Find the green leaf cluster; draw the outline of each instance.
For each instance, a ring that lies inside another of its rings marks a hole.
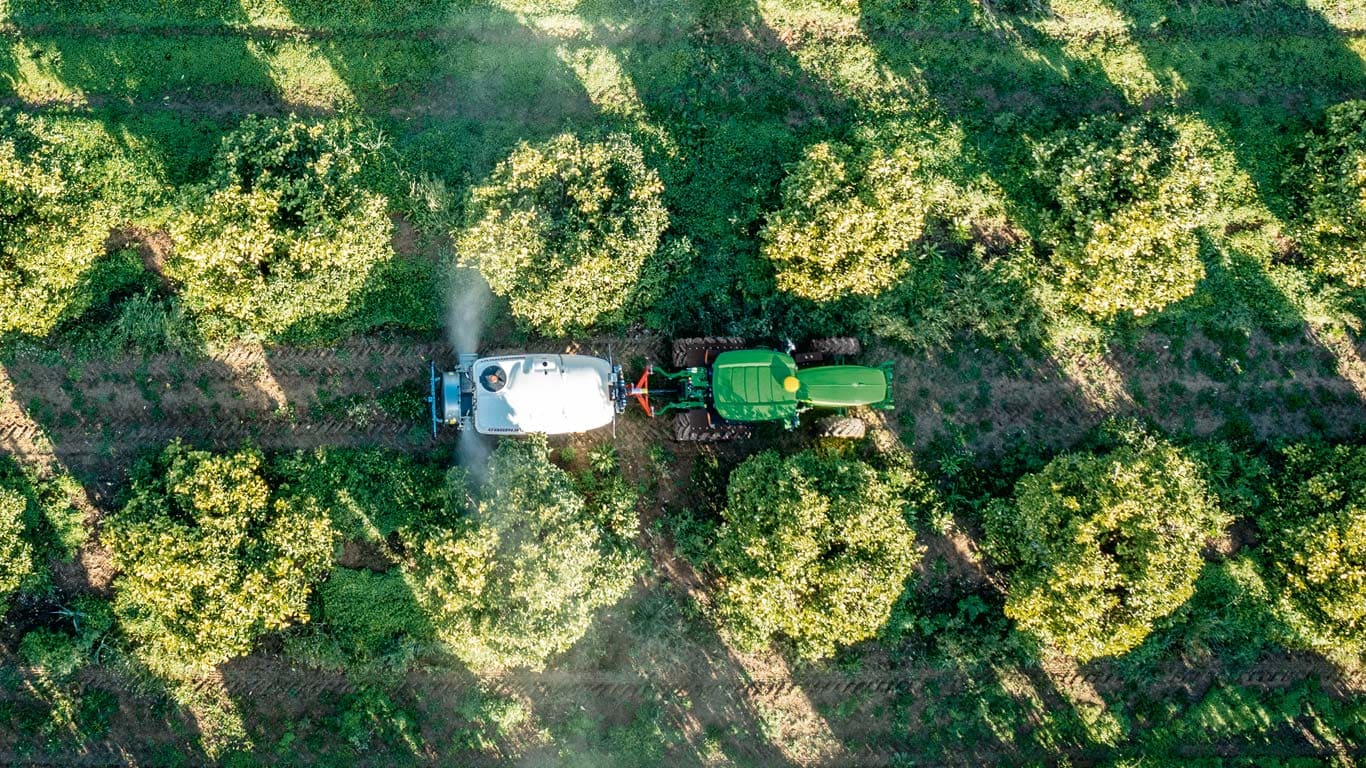
[[[438,637],[453,648],[466,662],[477,667],[542,667],[550,656],[567,650],[587,632],[597,611],[618,602],[630,588],[644,558],[632,542],[637,524],[635,493],[623,484],[597,484],[588,497],[568,473],[551,463],[544,440],[503,441],[492,454],[484,480],[473,489],[475,498],[468,514],[448,516],[425,520],[400,532],[410,557],[406,569],[419,601],[428,614]],[[451,482],[451,494],[460,501],[467,490],[458,469]]]
[[[709,560],[718,575],[717,616],[735,643],[743,650],[757,650],[779,635],[790,641],[803,659],[818,659],[832,655],[839,647],[875,636],[887,621],[920,554],[907,518],[930,501],[928,480],[906,465],[879,469],[859,459],[808,451],[785,457],[768,450],[748,459],[732,472],[727,489],[727,501]]]
[[[105,252],[104,243],[122,215],[105,188],[111,160],[107,147],[111,139],[96,127],[57,126],[40,117],[0,112],[0,334],[48,335],[59,323],[79,316],[97,300],[98,286],[91,271]]]
[[[450,503],[442,470],[407,456],[379,449],[322,448],[278,458],[271,469],[282,479],[279,495],[306,504],[315,504],[327,513],[340,537],[379,543],[404,526],[423,516],[437,514]]]
[[[481,271],[494,293],[508,300],[512,315],[535,331],[549,335],[562,335],[597,327],[618,325],[625,321],[624,310],[669,221],[662,199],[663,185],[656,171],[646,166],[642,152],[625,134],[612,134],[599,141],[583,141],[571,134],[562,134],[540,145],[522,144],[496,167],[488,181],[470,191],[467,227],[452,234],[460,259]]]
[[[403,574],[395,570],[382,573],[346,568],[335,568],[319,588],[323,618],[328,629],[351,653],[363,656],[381,654],[395,644],[409,640],[430,638],[430,624],[419,606]]]
[[[325,573],[332,560],[333,532],[325,515],[314,505],[275,497],[262,472],[262,457],[257,451],[244,449],[225,455],[193,450],[176,441],[155,459],[135,469],[127,502],[110,517],[102,535],[119,572],[114,582],[114,609],[124,633],[135,643],[135,656],[154,672],[174,676],[194,674],[249,651],[258,635],[307,619],[307,602],[311,586]]]
[[[32,548],[24,536],[24,522],[28,501],[22,493],[0,485],[0,612],[9,597],[25,583],[34,571],[34,560]]]
[[[770,215],[762,236],[762,252],[772,265],[777,289],[804,299],[823,303],[852,296],[875,296],[893,287],[912,268],[917,255],[913,246],[923,235],[931,203],[930,184],[923,167],[924,141],[894,127],[860,136],[855,143],[821,142],[808,147],[782,183],[780,209]]]
[[[1203,564],[1202,548],[1227,522],[1207,487],[1199,466],[1175,446],[1155,438],[1137,435],[1107,454],[1065,453],[1052,460],[1041,471],[1024,476],[1016,483],[1013,501],[999,501],[987,507],[986,547],[995,560],[1013,568],[1004,612],[1023,629],[1059,651],[1082,661],[1129,652],[1149,635],[1157,621],[1173,613],[1191,597]]]
[[[384,172],[392,163],[385,138],[368,124],[354,120],[309,121],[296,118],[260,118],[252,116],[224,138],[207,183],[192,188],[167,227],[176,246],[166,265],[167,275],[179,284],[183,303],[204,319],[212,336],[269,339],[307,331],[322,322],[342,320],[353,314],[373,272],[394,257],[388,197],[376,188],[385,187]]]
[[[1310,135],[1303,147],[1306,161],[1290,178],[1303,196],[1303,216],[1302,239],[1316,271],[1339,281],[1353,289],[1366,288],[1366,101],[1357,100],[1341,103],[1326,110],[1324,129]]]
[[[1215,201],[1215,175],[1205,147],[1207,140],[1199,127],[1169,115],[1150,113],[1130,120],[1103,115],[1086,120],[1077,129],[1060,132],[1036,147],[1034,176],[1046,195],[1044,233],[1067,302],[1101,319],[1125,312],[1140,316],[1191,295],[1204,273],[1197,231]]]
[[[1366,448],[1359,446],[1323,446],[1301,445],[1287,448],[1284,453],[1285,466],[1269,485],[1267,502],[1258,521],[1264,539],[1260,557],[1276,597],[1276,614],[1288,630],[1287,644],[1303,647],[1337,658],[1354,656],[1359,660],[1366,649]]]

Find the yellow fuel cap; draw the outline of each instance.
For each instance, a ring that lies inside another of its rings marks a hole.
[[[783,382],[783,387],[786,392],[791,393],[796,393],[800,387],[800,382],[798,378],[794,376],[787,376]]]

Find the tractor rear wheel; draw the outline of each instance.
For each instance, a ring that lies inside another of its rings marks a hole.
[[[850,439],[854,440],[861,439],[866,436],[866,423],[858,417],[842,416],[829,416],[821,419],[816,424],[817,436],[825,438]]]
[[[721,352],[743,349],[746,345],[745,339],[738,337],[695,337],[675,340],[672,345],[672,364],[675,369],[706,366]]]
[[[861,353],[861,343],[859,339],[854,337],[832,337],[812,340],[808,346],[811,351],[820,354],[824,357],[854,357]]]
[[[677,414],[674,420],[674,437],[677,442],[698,442],[709,443],[748,438],[752,435],[753,429],[749,424],[710,423],[704,408],[695,410]]]

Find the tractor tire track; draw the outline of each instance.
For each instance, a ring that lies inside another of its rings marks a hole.
[[[406,450],[428,450],[449,441],[449,434],[434,442],[428,435],[427,411],[415,401],[426,396],[429,362],[444,368],[454,363],[453,350],[443,341],[358,338],[326,348],[237,345],[199,357],[177,354],[126,357],[107,361],[82,360],[67,354],[13,361],[2,369],[14,391],[0,403],[0,450],[28,458],[59,458],[70,465],[114,468],[129,456],[179,438],[210,447],[230,448],[248,440],[267,450],[288,450],[330,446],[385,447]],[[518,351],[560,352],[608,355],[631,367],[658,358],[661,340],[651,335],[568,343],[543,341],[515,349],[490,349],[487,354]],[[615,436],[623,454],[645,456],[650,445],[667,439],[667,422],[631,412],[617,422]],[[402,415],[385,411],[377,404],[381,398],[402,389],[411,404]],[[610,428],[571,438],[587,445],[613,439]]]
[[[970,676],[953,670],[876,665],[859,673],[811,672],[788,675],[698,674],[691,673],[653,674],[642,671],[520,671],[477,677],[467,671],[433,667],[411,669],[393,692],[402,698],[435,706],[473,694],[545,700],[612,701],[615,706],[646,704],[667,695],[683,695],[689,700],[774,701],[795,693],[830,706],[857,696],[874,703],[905,697],[925,697],[927,707],[937,698],[972,692],[976,681]],[[1053,679],[1060,691],[1079,681],[1106,691],[1108,701],[1140,695],[1163,696],[1180,687],[1190,702],[1200,701],[1212,686],[1222,684],[1270,691],[1317,680],[1331,696],[1346,697],[1366,693],[1366,673],[1343,673],[1322,660],[1305,657],[1279,656],[1266,658],[1241,673],[1229,676],[1212,669],[1194,670],[1178,665],[1137,689],[1107,670]],[[288,700],[304,707],[362,690],[342,672],[297,666],[278,658],[257,656],[238,660],[183,684],[206,695],[220,690],[236,701]],[[841,756],[840,764],[882,766],[923,755],[933,722],[912,724],[908,733],[884,734],[877,741],[854,744]],[[0,750],[0,760],[27,765],[138,765],[138,744],[120,741],[116,750],[95,744],[75,755],[22,755]],[[1304,741],[1265,746],[1244,743],[1181,745],[1179,757],[1225,756],[1231,745],[1238,756],[1275,756],[1332,757],[1333,745]],[[102,666],[81,671],[78,685],[130,692],[145,689],[125,674]],[[964,764],[984,760],[997,763],[1028,757],[1013,747],[980,744],[963,755]],[[1124,752],[1096,746],[1065,749],[1074,758],[1104,760]],[[760,739],[749,739],[735,745],[755,759],[772,758],[773,746]],[[6,670],[19,679],[41,679],[41,670],[13,666]],[[0,702],[23,698],[22,685],[0,691]],[[1063,669],[1046,663],[1023,671],[1050,675]],[[461,764],[482,765],[480,756],[471,754]]]

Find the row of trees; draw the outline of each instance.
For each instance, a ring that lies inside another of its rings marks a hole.
[[[376,653],[407,640],[439,641],[475,668],[539,667],[586,636],[595,617],[627,595],[645,562],[634,541],[638,525],[636,493],[623,479],[610,452],[595,452],[584,471],[569,472],[552,463],[544,441],[503,441],[480,480],[375,451],[327,451],[269,460],[253,449],[214,454],[175,444],[137,468],[122,506],[109,517],[101,536],[117,567],[111,616],[140,664],[170,678],[191,675],[249,651],[262,634],[321,619],[319,632],[349,657]],[[1208,567],[1206,549],[1237,516],[1247,515],[1259,530],[1259,544],[1238,557],[1255,576],[1253,622],[1280,644],[1360,660],[1366,642],[1366,447],[1299,445],[1263,458],[1244,456],[1230,475],[1227,449],[1182,448],[1133,428],[1118,430],[1103,449],[1063,454],[1016,481],[1012,494],[985,503],[983,551],[1006,578],[1005,615],[1038,643],[1080,660],[1126,654],[1179,615]],[[777,640],[803,659],[815,660],[882,633],[906,594],[921,552],[914,530],[943,511],[936,486],[902,455],[858,455],[822,448],[784,456],[767,450],[733,469],[697,557],[716,584],[710,613],[735,647],[753,652]],[[59,492],[42,494],[12,473],[0,474],[0,597],[33,586],[39,560],[59,553],[33,536],[35,523],[62,506]],[[366,539],[394,564],[386,573],[340,568],[334,562],[340,541]]]
[[[1217,138],[1197,120],[1154,111],[1133,117],[1098,116],[1037,141],[1024,196],[1037,204],[1007,213],[990,181],[963,182],[952,126],[899,122],[853,128],[844,139],[816,143],[792,166],[758,238],[776,290],[814,308],[856,309],[856,320],[879,325],[956,302],[940,285],[1016,264],[1027,284],[1044,279],[1064,304],[1100,319],[1153,312],[1192,294],[1204,274],[1201,231],[1208,231],[1225,174]],[[212,337],[272,339],[307,333],[354,317],[394,256],[392,215],[404,206],[402,163],[382,133],[364,121],[248,118],[224,138],[203,182],[177,192],[162,221],[173,242],[163,274]],[[621,324],[659,302],[690,252],[687,241],[669,237],[663,184],[629,136],[615,133],[587,141],[565,133],[539,145],[521,144],[460,204],[443,197],[427,223],[452,241],[458,262],[478,269],[524,327],[550,336]],[[129,180],[146,179],[99,127],[5,113],[0,167],[0,333],[42,336],[109,297],[99,270],[109,232],[141,213],[155,193]],[[1366,180],[1360,171],[1366,144],[1366,104],[1351,101],[1328,109],[1323,128],[1304,139],[1303,158],[1286,181],[1301,205],[1292,229],[1313,272],[1355,290],[1366,284]],[[958,250],[974,265],[961,276],[944,276],[943,249]],[[988,321],[948,305],[943,319],[974,328]],[[983,294],[979,285],[970,300],[1008,307],[1020,301]],[[992,274],[992,281],[1013,281],[1013,274]]]
[[[1016,482],[1012,495],[986,504],[984,550],[1008,578],[1004,613],[1041,644],[1080,660],[1121,655],[1136,648],[1188,603],[1207,564],[1205,550],[1231,523],[1228,503],[1253,515],[1263,542],[1250,556],[1270,598],[1259,610],[1272,639],[1288,647],[1307,648],[1335,658],[1362,658],[1366,645],[1366,448],[1296,446],[1273,457],[1276,467],[1242,472],[1237,492],[1229,494],[1227,473],[1187,450],[1133,428],[1120,430],[1106,451],[1065,453]],[[717,617],[739,647],[753,649],[780,637],[805,659],[829,656],[837,647],[878,635],[886,623],[918,558],[911,524],[936,509],[935,493],[925,477],[901,461],[879,468],[863,460],[809,451],[785,458],[770,452],[752,458],[733,471],[713,543],[702,556],[718,577]],[[1215,477],[1228,501],[1212,490]]]
[[[120,573],[114,582],[114,613],[140,662],[158,674],[183,678],[247,652],[261,634],[309,621],[312,589],[333,569],[334,546],[370,526],[355,519],[369,505],[354,498],[369,493],[378,508],[406,499],[419,502],[391,526],[399,541],[397,579],[341,570],[337,589],[325,590],[327,611],[369,626],[377,597],[396,592],[421,609],[424,626],[472,666],[538,666],[582,637],[596,612],[617,602],[632,585],[642,557],[632,543],[637,523],[635,496],[608,459],[583,478],[575,478],[550,462],[545,443],[504,441],[495,452],[482,482],[469,483],[461,469],[436,479],[411,461],[389,458],[383,470],[372,453],[326,455],[269,463],[254,449],[219,455],[174,444],[135,471],[126,503],[110,517],[102,535]],[[323,483],[340,475],[381,484],[379,488],[326,488]],[[349,637],[364,642],[373,639],[374,627]],[[414,477],[426,489],[404,494]],[[402,615],[400,601],[381,611]],[[388,625],[401,632],[414,622]]]

